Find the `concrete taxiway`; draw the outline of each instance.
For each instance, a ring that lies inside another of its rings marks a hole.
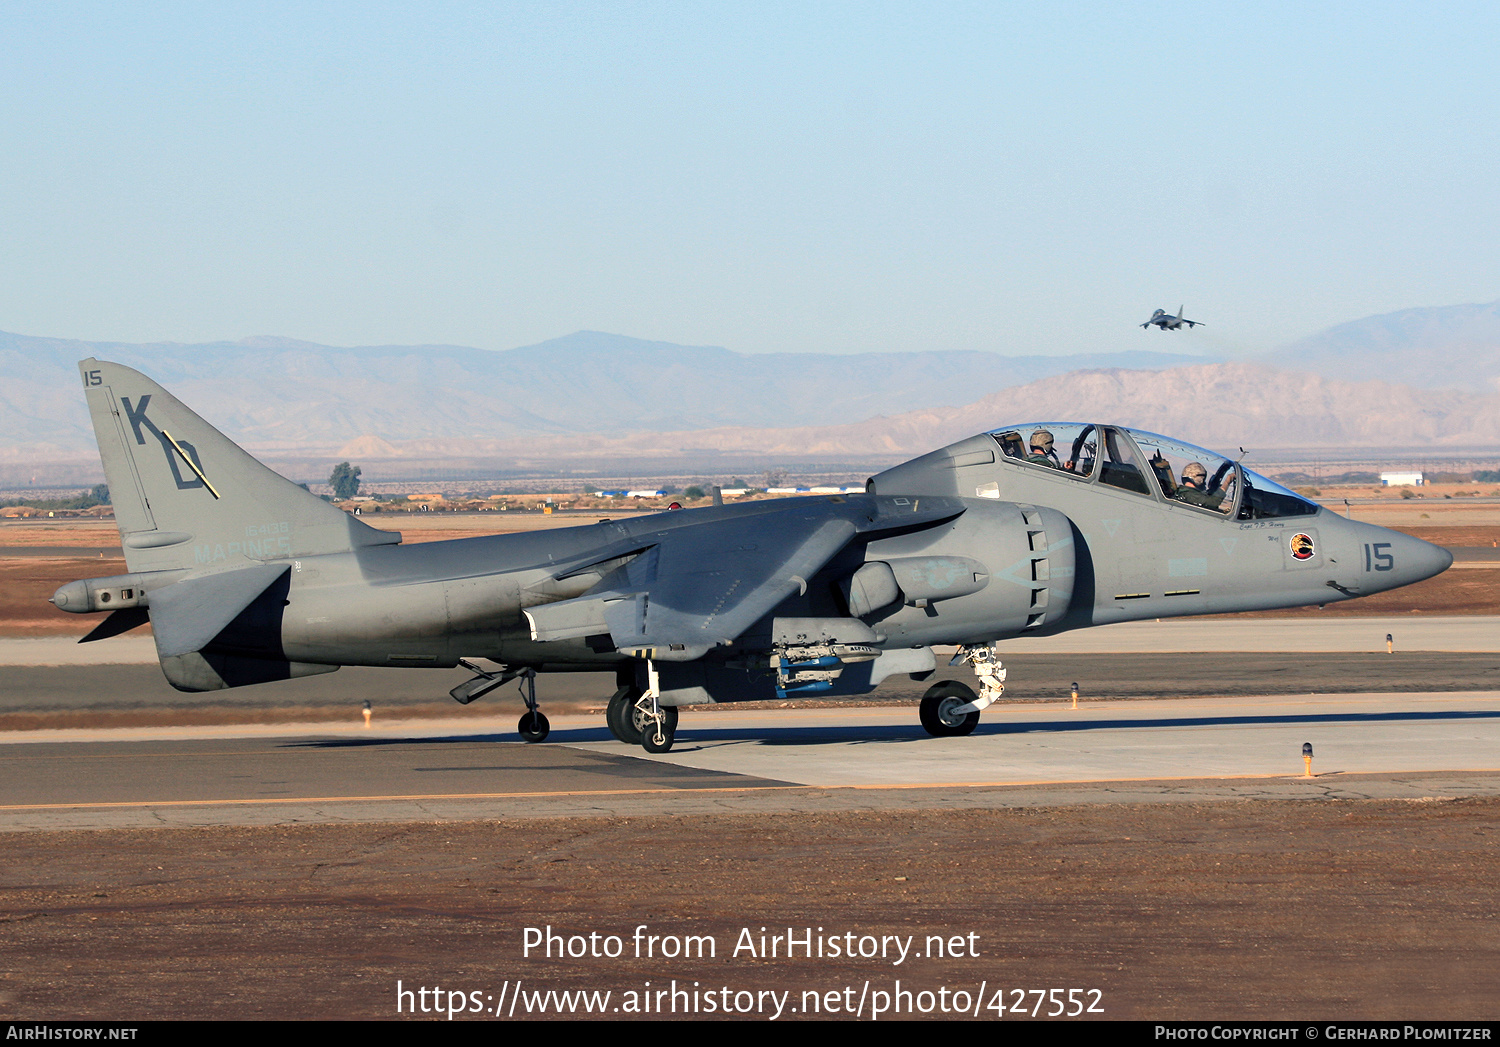
[[[599,714],[569,715],[601,701],[613,687],[608,674],[565,674],[540,681],[553,737],[537,747],[516,740],[514,701],[455,708],[443,697],[453,674],[356,669],[215,698],[173,693],[159,677],[149,636],[131,636],[80,646],[67,637],[0,640],[0,712],[23,729],[0,731],[0,830],[159,825],[265,824],[742,811],[864,810],[1270,797],[1500,795],[1500,618],[1196,619],[1132,623],[1051,638],[1005,641],[1017,698],[1057,697],[1081,679],[1085,696],[1135,700],[1007,702],[988,711],[973,737],[939,740],[924,734],[911,704],[926,686],[899,679],[874,696],[885,705],[687,710],[674,752],[654,758],[609,738]],[[356,710],[367,695],[378,710],[373,728],[364,728]],[[1302,778],[1302,743],[1314,744],[1314,779]],[[243,717],[236,722],[203,722],[215,709]],[[1386,633],[1395,636],[1396,657],[1384,654]]]
[[[1500,796],[1500,691],[1084,703],[1078,711],[1059,703],[1005,706],[966,738],[931,739],[915,722],[915,709],[725,710],[684,714],[674,752],[654,757],[610,739],[594,717],[557,717],[548,743],[526,746],[508,732],[475,731],[473,721],[354,726],[215,727],[9,732],[2,747],[7,779],[0,791],[0,830],[182,825],[439,820],[667,813],[1021,806],[1076,803],[1253,798]],[[1303,776],[1302,743],[1314,744],[1314,778]]]

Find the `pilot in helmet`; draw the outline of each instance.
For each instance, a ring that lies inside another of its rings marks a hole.
[[[1061,465],[1054,450],[1054,438],[1052,433],[1045,429],[1037,429],[1030,435],[1028,461],[1056,469],[1062,469]]]
[[[1227,492],[1222,487],[1210,492],[1207,488],[1207,471],[1204,465],[1196,461],[1191,461],[1182,470],[1182,484],[1177,488],[1175,496],[1179,501],[1207,508],[1219,508]]]

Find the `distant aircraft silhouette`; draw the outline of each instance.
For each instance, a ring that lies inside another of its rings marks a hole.
[[[1163,330],[1178,330],[1185,324],[1190,328],[1202,323],[1185,319],[1182,314],[1184,308],[1180,305],[1178,315],[1167,314],[1164,310],[1158,308],[1147,322],[1140,325],[1143,329],[1153,325],[1157,326]]]

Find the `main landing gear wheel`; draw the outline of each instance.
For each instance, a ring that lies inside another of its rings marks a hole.
[[[610,698],[606,708],[606,723],[613,737],[628,745],[640,745],[642,741],[641,728],[643,721],[635,703],[641,698],[639,692],[632,688],[622,687]]]
[[[973,732],[981,716],[977,710],[964,713],[954,711],[977,699],[975,692],[963,683],[955,681],[946,681],[934,685],[925,693],[920,706],[920,719],[923,727],[931,734],[939,737],[968,735]]]
[[[543,742],[550,732],[550,725],[546,716],[538,711],[529,711],[520,718],[518,725],[518,731],[524,741],[531,743]]]

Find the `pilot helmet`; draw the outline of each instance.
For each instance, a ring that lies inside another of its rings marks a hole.
[[[1030,447],[1045,453],[1051,452],[1054,444],[1053,434],[1049,431],[1044,429],[1038,429],[1031,434],[1030,441]]]
[[[1198,462],[1194,461],[1187,464],[1184,468],[1182,474],[1185,481],[1190,481],[1200,485],[1205,481],[1207,473],[1205,466]]]

